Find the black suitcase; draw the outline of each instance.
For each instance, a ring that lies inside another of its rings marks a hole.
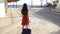
[[[31,34],[31,29],[23,29],[22,32],[22,34]]]

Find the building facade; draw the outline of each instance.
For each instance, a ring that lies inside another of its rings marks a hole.
[[[0,0],[0,18],[1,18],[6,16],[5,11],[6,11],[5,7],[5,3],[4,0]]]
[[[16,2],[20,0],[0,0],[0,18],[6,17],[6,12],[8,9],[8,2]]]

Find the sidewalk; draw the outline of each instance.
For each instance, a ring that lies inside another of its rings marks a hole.
[[[52,9],[52,13],[60,15],[60,9]]]
[[[36,13],[41,10],[44,9],[45,9],[44,11],[41,11],[44,12],[46,10],[45,8],[32,8],[30,9],[29,10],[29,15],[30,23],[29,27],[31,30],[32,31],[31,34],[56,34],[58,31],[58,34],[60,34],[59,31],[60,33],[60,27],[59,26],[55,24],[50,21],[44,20],[42,16],[42,18],[38,17]],[[22,29],[21,22],[21,15],[20,11],[22,10],[18,9],[15,8],[15,9],[10,8],[12,9],[9,8],[7,12],[7,17],[0,19],[0,34],[21,34]],[[40,12],[40,17],[41,15],[41,14]],[[48,11],[49,11],[49,10],[48,9]]]

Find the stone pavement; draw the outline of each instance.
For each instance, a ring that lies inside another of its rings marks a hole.
[[[60,15],[56,15],[52,13],[51,12],[50,8],[29,8],[29,17],[30,23],[29,27],[31,30],[31,34],[60,34]],[[7,14],[5,18],[0,18],[0,34],[21,34],[22,29],[21,20],[22,16],[21,18],[21,13],[19,12],[22,10],[17,8],[16,10],[16,8],[12,9],[14,8],[9,8],[7,12]]]

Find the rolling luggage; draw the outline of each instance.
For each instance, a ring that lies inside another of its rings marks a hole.
[[[22,32],[22,34],[31,34],[31,29],[23,29]]]

